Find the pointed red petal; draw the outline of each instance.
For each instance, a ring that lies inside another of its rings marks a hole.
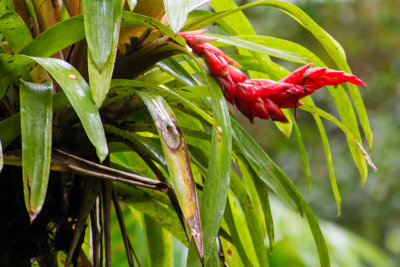
[[[263,101],[264,101],[264,105],[269,114],[272,120],[287,123],[288,121],[286,117],[280,108],[272,101],[268,98],[264,98]]]
[[[300,81],[302,81],[303,78],[302,77],[303,75],[306,71],[312,64],[311,63],[306,65],[305,65],[299,68],[294,71],[289,75],[288,76],[281,79],[280,82],[283,82],[290,83],[294,84]]]

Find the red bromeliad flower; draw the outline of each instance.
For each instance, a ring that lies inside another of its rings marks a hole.
[[[255,117],[283,122],[289,122],[280,108],[295,108],[303,104],[298,100],[309,95],[319,88],[328,85],[337,85],[348,82],[358,85],[366,86],[365,83],[355,76],[341,71],[318,67],[310,68],[311,64],[303,66],[293,72],[288,76],[279,81],[275,81],[266,79],[250,79],[241,71],[233,66],[240,66],[237,62],[225,55],[223,51],[208,43],[217,40],[202,35],[206,30],[197,30],[199,31],[183,32],[179,35],[184,38],[189,46],[196,55],[203,58],[212,76],[216,79],[224,93],[226,100],[236,107],[252,122]]]

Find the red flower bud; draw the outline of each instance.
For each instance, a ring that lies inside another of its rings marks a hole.
[[[237,62],[225,55],[223,51],[207,43],[216,40],[202,35],[205,31],[200,30],[191,32],[182,32],[180,34],[187,42],[195,54],[203,58],[211,73],[219,84],[227,101],[239,109],[252,122],[254,117],[258,117],[262,119],[271,119],[277,121],[286,122],[288,121],[281,109],[282,108],[295,108],[303,104],[298,100],[309,95],[319,88],[328,85],[337,85],[348,82],[358,85],[366,86],[365,83],[355,76],[344,72],[325,68],[310,68],[311,64],[303,66],[293,72],[288,76],[277,82],[272,80],[264,79],[248,79],[244,73],[231,65],[240,66]]]

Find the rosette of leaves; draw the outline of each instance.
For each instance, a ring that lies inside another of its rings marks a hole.
[[[267,266],[269,255],[274,245],[274,228],[268,194],[274,194],[295,212],[305,217],[314,238],[321,266],[330,266],[328,249],[315,215],[296,186],[285,173],[252,138],[235,119],[216,81],[207,74],[204,62],[193,56],[177,32],[201,29],[212,24],[224,31],[226,35],[212,35],[218,47],[233,46],[233,57],[252,78],[269,78],[278,80],[289,73],[282,64],[282,60],[321,67],[325,66],[351,73],[341,46],[306,14],[294,5],[281,1],[260,1],[238,7],[230,0],[214,0],[209,11],[195,9],[209,1],[188,0],[94,1],[87,0],[45,1],[0,1],[0,141],[0,191],[1,215],[0,266],[25,266],[35,263],[45,266],[80,264],[84,266],[109,266],[116,261],[115,240],[119,240],[127,255],[121,264],[133,266],[139,261],[134,249],[138,238],[143,241],[138,250],[147,255],[151,266],[171,266],[173,261],[173,243],[188,248],[187,265]],[[330,121],[343,131],[363,184],[367,176],[367,165],[374,167],[363,147],[359,124],[371,149],[372,136],[366,112],[357,87],[351,84],[329,89],[332,101],[336,104],[340,118],[336,118],[316,106],[310,96],[304,99],[302,109],[312,114],[317,125],[327,160],[327,168],[340,214],[340,196],[337,188],[329,144],[322,119]],[[305,47],[287,40],[257,35],[242,11],[248,8],[273,8],[283,12],[306,28],[322,44],[331,60],[330,67]],[[299,126],[289,110],[284,110],[288,123],[275,123],[286,137],[294,130],[306,178],[310,185],[310,168]]]

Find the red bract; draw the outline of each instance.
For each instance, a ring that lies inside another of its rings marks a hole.
[[[288,76],[279,81],[275,81],[266,79],[249,79],[242,71],[230,65],[240,66],[237,62],[225,55],[223,51],[208,43],[217,39],[207,37],[203,35],[206,30],[197,30],[199,31],[185,32],[180,33],[195,54],[203,58],[211,74],[219,84],[227,101],[240,110],[252,123],[254,117],[258,117],[262,119],[269,119],[282,122],[288,121],[281,108],[295,108],[303,104],[298,100],[309,95],[319,88],[328,85],[337,85],[348,82],[358,85],[366,86],[365,83],[355,76],[344,72],[330,69],[317,67],[311,68],[311,64],[303,66],[293,72]]]

